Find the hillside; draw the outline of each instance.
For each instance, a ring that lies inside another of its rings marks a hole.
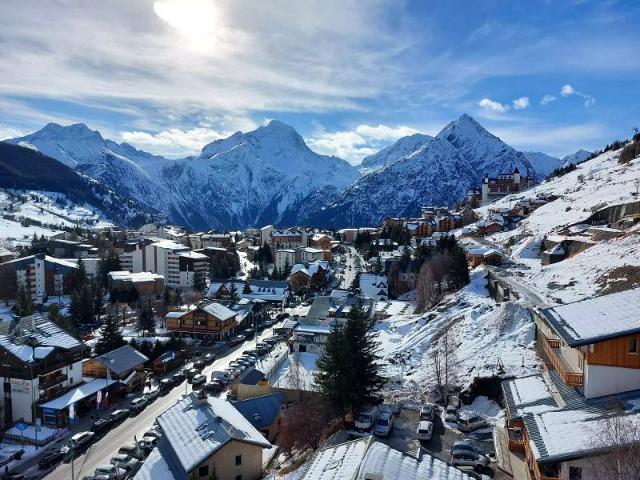
[[[79,205],[88,205],[116,223],[126,225],[139,225],[147,222],[153,218],[152,211],[141,207],[135,200],[116,194],[97,182],[81,175],[71,168],[54,159],[31,148],[0,142],[0,188],[16,190],[29,190],[51,192],[56,192],[64,195],[69,201]]]

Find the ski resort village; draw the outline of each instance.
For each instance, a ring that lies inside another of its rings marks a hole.
[[[640,480],[640,28],[640,1],[379,0],[108,0],[5,0],[0,5],[0,388],[0,480]]]

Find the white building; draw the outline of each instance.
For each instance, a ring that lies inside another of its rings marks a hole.
[[[266,243],[271,243],[271,232],[272,234],[274,228],[273,225],[268,225],[261,228],[260,229],[260,246],[264,245]]]
[[[275,267],[278,271],[283,272],[287,267],[291,269],[296,262],[296,250],[292,249],[281,249],[275,251],[274,257],[274,261]]]
[[[324,251],[321,249],[310,247],[299,247],[295,249],[295,263],[307,262],[320,261],[324,260]]]
[[[146,271],[164,276],[166,285],[170,287],[185,288],[194,287],[197,274],[205,274],[208,268],[209,260],[207,256],[203,254],[191,251],[188,247],[168,240],[161,241],[152,243],[146,246],[142,258],[142,271]]]

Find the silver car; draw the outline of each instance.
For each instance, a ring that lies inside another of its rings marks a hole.
[[[374,426],[373,433],[377,436],[383,437],[387,437],[390,433],[393,427],[393,421],[394,423],[393,415],[389,412],[384,411],[380,413],[380,415]]]

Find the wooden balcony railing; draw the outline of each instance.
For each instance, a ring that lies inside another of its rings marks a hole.
[[[554,475],[556,476],[550,476],[548,472],[546,475],[543,475],[538,464],[534,459],[533,461],[534,473],[536,480],[556,480],[560,479],[560,474],[559,472]]]
[[[559,339],[555,339],[547,338],[546,341],[552,349],[559,349],[561,346],[561,342]]]
[[[579,372],[574,372],[570,370],[566,363],[561,357],[558,351],[560,344],[557,348],[552,346],[553,339],[543,339],[542,343],[544,351],[549,361],[548,364],[559,373],[563,380],[568,385],[575,385],[579,386],[583,385],[583,374]]]

